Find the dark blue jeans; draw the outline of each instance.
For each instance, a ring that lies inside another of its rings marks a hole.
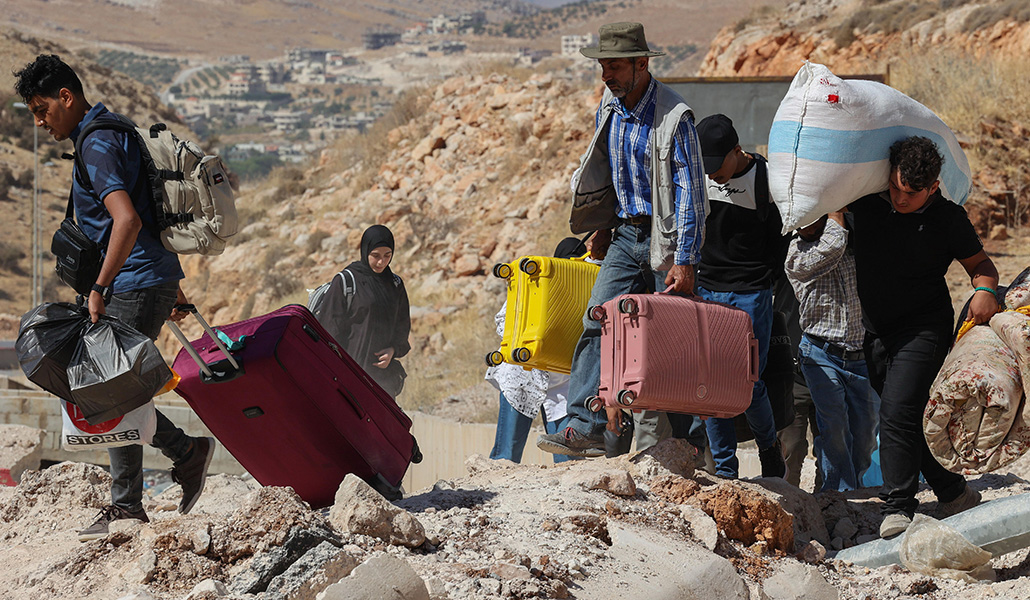
[[[759,374],[763,372],[766,365],[771,336],[773,312],[772,307],[773,296],[772,288],[754,292],[715,292],[699,287],[698,294],[706,300],[729,304],[747,312],[751,317],[754,334],[759,344]],[[710,446],[718,475],[733,478],[738,476],[739,461],[736,456],[737,442],[734,419],[710,418],[705,421]],[[765,383],[760,379],[754,384],[751,403],[744,413],[749,426],[755,436],[756,444],[760,450],[770,448],[776,444],[776,429],[771,405]]]
[[[832,354],[812,343],[808,337],[803,337],[799,349],[799,361],[816,410],[818,426],[821,435],[815,439],[815,452],[823,472],[823,482],[820,491],[847,491],[862,487],[863,474],[871,466],[871,456],[876,447],[879,401],[869,382],[868,371],[865,360],[848,360]]]
[[[652,270],[650,264],[650,224],[636,225],[623,223],[614,230],[611,242],[594,285],[588,307],[599,305],[623,294],[638,293],[665,289],[665,273]],[[593,413],[585,405],[586,399],[597,394],[600,381],[600,324],[584,315],[583,319],[584,331],[576,346],[571,369],[568,409],[571,419],[569,425],[583,435],[603,436],[607,421],[605,412]],[[692,419],[687,439],[696,446],[704,448],[706,442],[703,425],[698,417],[686,417]],[[658,413],[645,410],[642,414],[656,418]],[[640,414],[634,417],[639,422]]]
[[[883,514],[903,513],[912,516],[918,505],[916,498],[920,472],[941,502],[948,502],[958,497],[966,486],[963,476],[945,470],[930,453],[923,433],[922,418],[931,386],[947,355],[951,342],[951,326],[936,329],[922,328],[906,329],[884,336],[867,333],[864,347],[872,387],[880,396],[880,459],[884,484],[879,495],[884,503]]]
[[[494,444],[489,457],[494,460],[505,459],[516,463],[520,463],[532,424],[533,419],[522,414],[513,408],[502,393],[499,393],[499,409]],[[568,416],[552,421],[547,420],[542,407],[540,413],[544,420],[545,432],[549,434],[561,431],[567,424],[569,420]],[[573,457],[560,454],[553,454],[553,462],[558,463],[572,459]]]
[[[178,282],[170,282],[148,288],[114,295],[106,308],[106,314],[115,317],[149,337],[155,341],[175,302]],[[134,512],[142,509],[143,477],[142,473],[143,457],[143,446],[136,444],[109,449],[111,481],[112,504]],[[189,452],[192,439],[157,410],[157,429],[151,444],[174,462],[182,461]]]

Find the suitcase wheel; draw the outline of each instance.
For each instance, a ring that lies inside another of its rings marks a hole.
[[[424,457],[420,450],[417,440],[412,436],[413,445],[411,461],[409,462],[416,464],[421,463]]]
[[[627,314],[633,314],[637,312],[637,303],[635,299],[629,298],[623,298],[618,303],[618,309],[620,313]]]
[[[511,266],[505,263],[499,263],[494,266],[492,271],[494,276],[498,278],[505,279],[509,278],[512,274],[512,270]]]
[[[525,258],[520,261],[519,266],[520,270],[521,270],[528,275],[532,275],[538,272],[540,267],[538,263],[534,260],[527,258]]]
[[[617,402],[622,405],[627,407],[632,405],[636,398],[634,391],[623,389],[618,392],[617,397]]]
[[[531,359],[531,352],[527,349],[529,348],[521,347],[515,349],[512,353],[512,357],[514,362],[525,362]]]
[[[601,411],[604,407],[604,403],[603,399],[598,396],[590,396],[586,401],[586,405],[588,409],[592,412],[597,413]]]
[[[587,315],[590,320],[595,321],[601,321],[605,318],[606,314],[604,307],[600,305],[596,305],[589,308]]]
[[[493,351],[486,354],[485,363],[490,367],[500,365],[503,361],[503,355],[498,351]]]

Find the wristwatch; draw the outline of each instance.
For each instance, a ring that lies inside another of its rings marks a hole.
[[[100,284],[94,283],[91,290],[96,292],[100,294],[103,302],[105,306],[109,303],[112,297],[113,293],[113,288],[110,286],[101,286]]]

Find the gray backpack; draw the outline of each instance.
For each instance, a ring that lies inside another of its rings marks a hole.
[[[332,283],[336,277],[341,277],[342,279],[348,312],[350,309],[356,289],[356,283],[353,275],[348,269],[344,269],[326,283],[320,285],[316,288],[308,290],[309,296],[307,307],[317,318],[323,306],[325,295]]]

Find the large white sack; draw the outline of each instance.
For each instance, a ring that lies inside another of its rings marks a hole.
[[[785,233],[813,222],[822,215],[842,208],[860,197],[888,189],[889,148],[894,142],[914,135],[926,137],[935,142],[945,159],[940,179],[943,197],[961,205],[966,201],[971,187],[970,169],[965,155],[952,131],[928,108],[887,85],[865,80],[842,80],[823,65],[806,62],[795,77],[774,118],[768,146],[768,170],[770,193],[780,212]]]

